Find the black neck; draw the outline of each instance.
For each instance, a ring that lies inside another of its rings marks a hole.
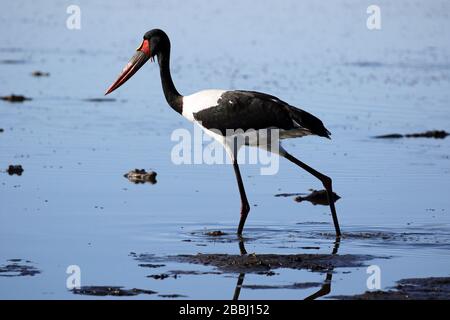
[[[160,74],[163,91],[167,102],[175,111],[181,114],[182,112],[182,97],[175,87],[171,76],[170,69],[170,48],[164,52],[160,52],[158,55],[158,61],[160,69]]]

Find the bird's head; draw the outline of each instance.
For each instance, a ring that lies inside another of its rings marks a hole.
[[[123,84],[135,74],[149,59],[153,61],[156,55],[160,60],[160,54],[170,51],[170,42],[166,33],[159,29],[152,29],[144,34],[142,42],[136,50],[136,52],[123,69],[116,81],[109,87],[105,94],[106,95],[112,92]]]

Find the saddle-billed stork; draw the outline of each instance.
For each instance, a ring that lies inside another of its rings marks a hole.
[[[153,61],[156,55],[158,61],[163,92],[168,103],[174,110],[189,120],[200,125],[203,130],[223,145],[232,161],[239,189],[241,201],[241,214],[237,234],[241,236],[246,219],[250,209],[239,168],[237,158],[237,152],[242,145],[256,146],[274,152],[290,161],[308,172],[321,181],[327,192],[329,204],[337,237],[341,235],[333,197],[332,184],[331,178],[319,172],[288,153],[281,145],[280,140],[284,138],[291,138],[312,135],[330,138],[330,133],[324,126],[320,119],[305,111],[290,105],[274,96],[267,94],[253,91],[233,90],[205,90],[186,96],[182,96],[175,87],[170,72],[170,51],[171,47],[169,38],[165,32],[159,29],[154,29],[145,33],[142,42],[129,62],[123,69],[117,80],[109,87],[105,94],[109,94],[122,85],[136,73],[149,59]],[[279,138],[275,149],[273,145],[260,145],[257,138],[246,136],[245,142],[238,145],[234,144],[240,135],[244,135],[248,132],[256,132],[257,136],[268,136],[276,129]],[[234,132],[229,137],[226,132]]]

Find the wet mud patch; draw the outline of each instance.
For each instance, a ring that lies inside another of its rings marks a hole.
[[[158,297],[165,298],[184,298],[188,297],[186,295],[176,294],[162,294],[158,295]]]
[[[312,225],[310,226],[319,225],[331,225],[331,223],[330,222],[312,221],[305,221],[303,222],[299,222],[295,224],[298,225]]]
[[[212,237],[218,237],[223,236],[228,234],[220,230],[216,230],[214,231],[206,232],[205,235]]]
[[[16,259],[9,259],[6,264],[0,265],[0,277],[11,277],[30,276],[34,276],[41,273],[37,268],[31,265],[32,262],[28,260]]]
[[[429,278],[419,278],[403,279],[397,282],[397,285],[390,290],[386,291],[366,291],[364,294],[332,296],[331,299],[352,300],[450,300],[450,277],[431,277]]]
[[[307,201],[313,204],[314,205],[329,205],[328,197],[327,192],[326,190],[318,190],[310,189],[310,194],[300,193],[286,193],[276,194],[275,197],[294,197],[294,201],[299,202]],[[341,198],[340,196],[333,192],[333,201],[335,202]]]
[[[219,275],[222,273],[218,271],[205,271],[187,270],[172,270],[167,273],[174,275],[175,278],[179,277],[177,276],[188,275]]]
[[[0,99],[1,100],[10,102],[15,103],[20,103],[25,101],[29,101],[32,100],[31,98],[23,96],[24,95],[16,95],[12,94],[8,96],[1,96]]]
[[[84,101],[89,102],[99,103],[102,102],[114,102],[117,100],[113,98],[87,98],[85,99],[84,100]]]
[[[302,269],[319,272],[323,272],[331,270],[341,267],[357,267],[364,266],[366,261],[374,258],[373,256],[365,255],[357,255],[309,254],[295,254],[291,255],[275,254],[254,254],[244,255],[212,254],[181,255],[162,257],[156,257],[152,255],[143,254],[135,257],[135,259],[141,262],[169,261],[174,262],[194,264],[214,267],[221,272],[242,273],[258,273],[271,271],[280,268],[297,269]]]
[[[163,280],[168,278],[172,278],[176,279],[180,276],[189,275],[219,275],[223,273],[216,271],[207,271],[187,270],[170,270],[163,273],[158,274],[154,274],[146,276],[148,278],[152,278],[156,280]],[[143,263],[137,265],[140,267],[154,269],[158,268],[162,268],[166,266],[165,264]],[[141,259],[146,260],[157,259],[153,255],[149,256],[144,255],[141,257],[135,256],[136,259]]]
[[[243,285],[242,288],[250,289],[254,290],[263,289],[307,289],[317,287],[319,287],[323,285],[322,283],[314,282],[307,282],[303,283],[296,283],[285,285]]]
[[[163,264],[154,264],[149,263],[145,264],[139,264],[139,267],[150,268],[160,268],[166,266]]]
[[[311,239],[324,240],[324,237],[320,237],[318,230],[314,235],[311,231],[316,225],[322,232],[325,230],[331,232],[332,228],[321,228],[322,225],[327,226],[331,223],[309,223],[299,223],[302,227],[298,227],[294,223],[291,228],[281,227],[248,227],[244,235],[241,239],[236,233],[236,228],[232,227],[219,229],[205,229],[185,232],[181,241],[191,243],[197,246],[208,246],[212,244],[224,244],[235,243],[241,250],[241,243],[247,244],[256,242],[268,245],[274,249],[287,248],[294,248],[301,249],[306,246],[308,250],[317,249],[318,246],[314,245],[310,246],[302,242],[305,238],[309,241]],[[312,226],[303,231],[303,225]]]
[[[155,280],[162,280],[170,278],[175,279],[176,279],[181,276],[190,275],[221,275],[222,273],[223,272],[215,271],[205,271],[185,270],[171,270],[169,271],[164,273],[158,274],[148,275],[147,278],[152,278]]]
[[[410,138],[428,138],[443,139],[447,137],[450,133],[449,133],[444,130],[432,130],[420,133],[404,134],[397,134],[399,133],[375,136],[374,138],[379,139],[389,139]]]
[[[242,240],[247,244],[256,241],[264,241],[279,245],[279,239],[291,238],[293,235],[300,234],[304,231],[295,227],[294,223],[291,228],[272,226],[274,227],[258,226],[253,227],[251,226],[246,227],[243,236],[239,237],[236,232],[238,227],[234,226],[221,226],[220,229],[217,227],[211,227],[194,230],[186,230],[183,235],[183,239],[180,241],[193,243],[197,245],[206,245],[214,243],[238,243]]]
[[[305,196],[295,196],[294,201],[298,202],[307,201],[313,204],[314,205],[324,205],[328,206],[329,204],[328,195],[326,190],[311,190],[313,191],[309,194]],[[333,192],[332,195],[332,200],[334,203],[341,198],[340,196]]]
[[[20,59],[2,59],[1,61],[0,59],[0,64],[16,65],[17,63],[17,65],[22,64],[26,64],[27,62],[26,60]]]
[[[139,289],[135,288],[129,289],[125,289],[120,286],[83,286],[79,288],[75,288],[71,290],[74,294],[82,295],[97,296],[134,296],[142,294],[150,295],[152,294],[156,294],[157,292],[150,290]]]
[[[344,231],[341,238],[344,240],[369,241],[375,244],[390,246],[395,245],[399,247],[410,246],[419,247],[446,248],[450,248],[450,234],[442,231],[434,230],[436,231],[410,231],[406,232],[398,231],[352,231],[346,232]],[[328,232],[315,232],[309,236],[305,233],[304,237],[334,239],[335,237],[334,233]]]
[[[128,179],[131,182],[137,184],[146,184],[144,183],[156,184],[157,182],[156,178],[157,174],[156,172],[152,171],[148,171],[148,172],[144,169],[134,169],[125,174],[124,173],[124,177]]]
[[[38,71],[33,71],[31,74],[31,76],[36,77],[49,77],[50,75],[50,73],[49,72],[45,72],[37,70]]]
[[[165,273],[161,273],[163,274],[158,274],[148,275],[147,278],[152,278],[156,280],[163,280],[170,277],[176,278],[176,276]]]
[[[194,243],[198,246],[205,246],[209,243],[229,243],[238,242],[238,238],[236,234],[234,229],[229,231],[215,230],[206,230],[205,229],[201,230],[191,231],[184,236],[190,237],[187,239],[183,239],[182,242],[190,242]],[[245,239],[246,242],[253,240],[254,239],[246,238]]]
[[[277,275],[280,273],[276,273],[272,271],[259,271],[261,272],[257,272],[256,274],[263,275],[270,277],[271,276]]]

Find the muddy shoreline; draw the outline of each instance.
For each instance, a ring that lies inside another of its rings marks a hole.
[[[354,255],[348,254],[344,255],[326,254],[295,254],[291,255],[275,254],[254,254],[240,255],[218,254],[200,254],[193,255],[181,255],[162,257],[157,257],[145,254],[135,257],[136,261],[148,263],[166,261],[211,266],[224,273],[253,273],[268,272],[280,268],[297,269],[295,270],[304,269],[316,272],[324,272],[342,267],[359,267],[364,266],[366,261],[374,258],[373,256],[365,255]]]
[[[397,285],[386,291],[367,291],[363,294],[334,296],[328,297],[332,299],[347,300],[450,300],[450,277],[431,277],[427,278],[416,278],[404,279],[397,281]]]

